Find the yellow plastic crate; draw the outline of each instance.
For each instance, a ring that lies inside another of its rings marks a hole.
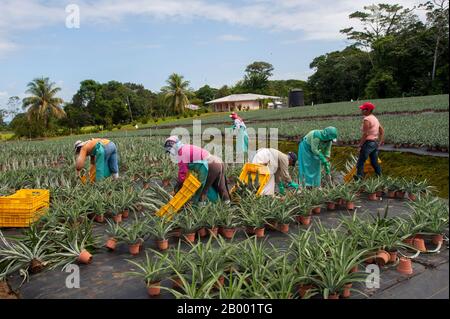
[[[0,197],[0,227],[28,227],[30,223],[39,219],[45,209],[49,207],[50,198],[50,194],[48,190],[32,189],[30,190],[26,189],[24,190],[20,190],[13,195]]]
[[[246,184],[248,183],[248,175],[250,174],[251,178],[254,183],[255,180],[257,175],[259,175],[259,182],[260,186],[257,192],[257,195],[259,195],[263,192],[264,188],[270,179],[270,172],[268,167],[264,165],[247,163],[248,164],[245,164],[239,177],[240,181]],[[233,192],[235,188],[233,188],[231,192]]]
[[[357,170],[356,166],[352,168],[352,169],[344,178],[345,183],[348,183],[352,181],[357,172]],[[364,173],[367,175],[369,175],[373,173],[374,171],[373,167],[372,167],[370,159],[367,159],[364,166]],[[378,162],[381,166],[382,162],[380,159],[379,160],[378,158]]]
[[[49,207],[43,207],[33,212],[11,212],[6,214],[4,213],[0,213],[0,227],[12,227],[16,228],[23,227],[28,227],[34,222],[40,219],[47,211]]]
[[[189,174],[183,184],[182,188],[177,193],[170,201],[170,202],[161,208],[156,214],[157,216],[161,217],[167,215],[167,214],[172,215],[177,212],[194,196],[197,191],[201,186],[201,182],[193,175]]]

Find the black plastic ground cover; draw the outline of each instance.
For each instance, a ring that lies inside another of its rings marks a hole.
[[[115,252],[109,252],[102,248],[94,256],[92,264],[80,266],[80,288],[66,288],[66,281],[70,273],[63,272],[59,269],[40,273],[32,276],[30,281],[24,284],[20,290],[20,297],[31,299],[41,298],[54,299],[148,299],[145,283],[140,279],[125,275],[132,267],[126,260],[142,260],[146,254],[142,253],[135,257],[129,255],[127,246],[121,243]],[[394,268],[381,269],[379,289],[367,289],[364,284],[358,283],[354,287],[363,293],[353,293],[352,298],[373,298],[377,299],[410,298],[449,298],[449,272],[448,268],[449,256],[447,247],[443,247],[439,254],[425,254],[416,259],[413,264],[414,272],[411,276],[400,275]],[[335,228],[342,216],[351,216],[352,212],[342,211],[328,212],[323,209],[321,214],[313,217],[312,227],[317,227],[319,220],[325,227]],[[369,214],[375,215],[377,210],[385,208],[387,201],[370,202],[362,199],[356,212],[356,214],[369,218]],[[287,247],[290,242],[288,236],[276,231],[267,231],[267,242],[279,248]],[[397,200],[390,200],[390,217],[408,215],[408,209],[405,201]],[[13,290],[17,290],[21,280],[17,275],[8,280]],[[235,240],[240,241],[246,238],[244,231],[239,231],[236,235]],[[163,291],[161,295],[153,299],[173,298],[171,294]],[[96,225],[95,231],[104,235],[104,225]],[[146,249],[155,248],[153,241],[149,241],[144,244]],[[305,226],[292,225],[290,232],[297,232],[299,227],[304,229]],[[17,230],[8,229],[3,230],[6,235],[16,233]],[[170,287],[171,281],[162,281],[162,285]],[[177,239],[170,240],[172,246],[178,243]],[[182,244],[187,249],[189,245]]]

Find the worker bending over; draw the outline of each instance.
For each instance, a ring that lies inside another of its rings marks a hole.
[[[85,161],[87,156],[90,156],[90,169],[89,174],[91,182],[100,181],[112,175],[114,179],[118,179],[119,175],[118,160],[117,147],[111,140],[95,138],[88,141],[77,141],[74,146],[76,157],[76,170],[77,176],[80,176],[80,172],[85,166]]]
[[[328,127],[323,130],[314,130],[308,133],[301,141],[299,147],[299,182],[302,187],[321,187],[321,176],[322,166],[323,166],[327,175],[330,176],[331,172],[331,168],[330,161],[332,142],[338,138],[338,130],[334,127]]]
[[[284,194],[284,184],[287,183],[288,187],[298,189],[298,184],[294,183],[289,173],[289,166],[294,166],[297,160],[297,156],[291,152],[285,154],[275,149],[271,148],[263,148],[258,150],[252,160],[252,164],[259,164],[263,165],[268,166],[270,174],[270,178],[263,190],[262,195],[274,195],[275,191],[275,184],[279,185],[280,194]]]
[[[215,202],[219,197],[228,204],[230,197],[225,176],[225,166],[221,159],[212,155],[207,151],[197,146],[182,143],[177,136],[170,136],[165,142],[164,148],[176,161],[178,165],[178,180],[174,191],[178,192],[187,177],[189,171],[195,172],[202,185],[194,197],[194,203],[199,201],[203,204],[208,200]]]

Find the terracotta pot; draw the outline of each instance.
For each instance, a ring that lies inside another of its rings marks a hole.
[[[105,246],[108,249],[112,251],[114,251],[116,249],[117,241],[115,238],[109,238],[106,243]]]
[[[174,230],[173,228],[172,235],[173,236],[177,238],[180,238],[182,233],[182,232],[181,228],[175,228]]]
[[[175,289],[181,288],[183,284],[181,279],[177,276],[173,278],[172,279],[172,287]]]
[[[401,191],[397,191],[395,194],[395,197],[399,199],[403,199],[405,196],[405,192]]]
[[[434,245],[438,245],[443,243],[444,239],[443,240],[443,235],[441,234],[437,234],[439,235],[434,235],[432,238],[432,242]]]
[[[105,222],[105,218],[104,215],[95,215],[94,219],[95,221],[95,222],[99,223],[103,223]]]
[[[122,214],[116,214],[118,215],[114,215],[113,218],[114,222],[119,223],[123,222],[122,221]]]
[[[245,232],[249,235],[254,235],[255,233],[255,229],[256,228],[247,226],[245,231],[247,231]]]
[[[312,209],[312,213],[315,214],[320,214],[321,212],[321,207],[319,206],[320,207],[316,207]]]
[[[407,238],[403,240],[404,243],[410,246],[413,246],[413,239],[415,238],[411,237],[409,238]]]
[[[398,256],[398,252],[396,251],[393,251],[389,252],[390,257],[389,262],[391,263],[395,263],[397,260]]]
[[[168,249],[169,245],[169,241],[166,239],[164,240],[157,240],[156,242],[157,246],[160,251],[164,251]]]
[[[400,257],[398,266],[397,267],[397,271],[403,274],[409,275],[413,273],[412,264],[411,259],[402,257]]]
[[[383,266],[390,262],[390,255],[387,251],[383,250],[379,250],[376,255],[375,259],[377,264]]]
[[[222,235],[223,237],[223,229],[225,228],[221,227],[218,227],[218,234]]]
[[[196,235],[195,231],[194,233],[188,233],[184,234],[184,239],[185,237],[186,241],[191,243],[195,242]]]
[[[366,258],[364,262],[367,264],[373,264],[375,262],[375,258],[373,257],[370,257]]]
[[[409,193],[408,196],[409,200],[414,201],[416,201],[417,197],[416,195],[412,194]]]
[[[359,271],[359,266],[357,265],[353,267],[350,271],[350,273],[355,273]]]
[[[269,221],[266,223],[264,227],[268,230],[278,230],[278,222],[274,221]]]
[[[339,294],[335,293],[336,294],[330,294],[327,299],[339,299]]]
[[[355,203],[353,202],[347,202],[346,205],[347,210],[354,210],[355,208]]]
[[[306,294],[307,294],[309,290],[313,289],[314,286],[312,285],[301,285],[298,287],[298,291],[300,298],[304,298]]]
[[[369,194],[368,197],[369,201],[377,201],[378,199],[377,194],[375,193],[371,193],[373,194]]]
[[[215,227],[208,229],[208,233],[209,232],[211,236],[217,237],[218,233],[218,227]]]
[[[223,236],[227,239],[232,239],[236,232],[236,229],[234,228],[223,228]]]
[[[352,287],[352,283],[346,285],[345,284],[344,289],[342,293],[342,297],[345,298],[349,298],[351,296],[351,292],[350,290]]]
[[[334,202],[328,202],[327,205],[327,210],[330,211],[334,211],[336,208],[336,203]]]
[[[424,239],[420,238],[414,238],[413,242],[413,246],[418,250],[422,252],[426,252],[427,250],[425,246],[425,243]]]
[[[279,224],[279,231],[283,233],[288,233],[289,231],[289,226],[291,225],[287,224]]]
[[[82,250],[79,256],[78,255],[78,260],[79,262],[84,264],[88,264],[92,262],[92,255],[86,250]]]
[[[160,282],[156,282],[152,283],[149,283],[147,287],[147,289],[149,296],[153,297],[155,296],[159,296],[160,294],[161,289],[160,288]]]
[[[220,287],[223,287],[225,282],[225,278],[224,276],[220,276],[217,281],[215,285],[215,288],[220,289]]]
[[[201,238],[206,237],[208,233],[206,229],[207,228],[202,227],[204,228],[200,228],[198,231],[198,234]]]
[[[377,192],[376,193],[377,197],[379,197],[379,198],[383,196],[383,191],[379,191]]]
[[[255,234],[257,238],[261,238],[264,237],[265,233],[265,228],[263,227],[259,228],[255,228]]]
[[[170,184],[170,179],[165,179],[161,181],[163,182],[162,183],[163,187],[168,187]]]
[[[300,223],[303,225],[310,225],[311,221],[311,218],[313,217],[309,216],[300,216]]]
[[[137,243],[133,244],[129,244],[129,253],[132,255],[138,255],[139,253],[141,244],[140,243]]]
[[[122,213],[122,218],[125,219],[129,217],[129,209],[125,209]]]
[[[392,199],[396,197],[396,192],[394,191],[388,191],[387,195],[389,196],[387,197]]]
[[[338,205],[341,206],[345,206],[346,205],[346,201],[343,199],[339,199],[337,202]]]

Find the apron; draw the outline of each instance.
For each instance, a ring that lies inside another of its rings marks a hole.
[[[111,171],[110,171],[108,163],[106,162],[105,151],[104,146],[110,143],[110,141],[105,139],[103,139],[96,144],[92,152],[92,155],[95,156],[95,181],[98,182],[110,176],[111,176]]]
[[[198,178],[201,183],[201,186],[197,191],[193,198],[193,203],[198,203],[200,199],[200,196],[207,180],[208,174],[208,162],[205,160],[199,160],[188,164],[188,166],[190,171],[194,171],[197,175]],[[215,189],[211,186],[208,190],[207,195],[208,200],[212,202],[217,202],[219,198],[219,196]]]
[[[312,153],[310,146],[304,138],[299,147],[298,159],[299,175],[299,184],[304,187],[320,187],[321,183],[321,163],[319,157]]]

